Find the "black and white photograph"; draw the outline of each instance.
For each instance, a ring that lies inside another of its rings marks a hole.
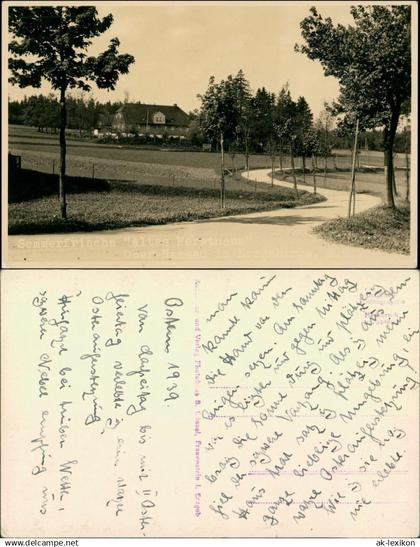
[[[8,183],[2,178],[8,204],[4,258],[7,266],[209,267],[410,267],[416,263],[415,216],[417,193],[411,181],[417,167],[411,140],[418,123],[413,109],[418,85],[411,67],[417,64],[412,30],[412,3],[376,4],[281,2],[147,2],[41,5],[11,3],[4,7],[6,34],[3,99],[9,112],[3,128]]]

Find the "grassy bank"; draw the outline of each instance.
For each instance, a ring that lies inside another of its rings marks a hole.
[[[319,234],[325,239],[343,244],[406,254],[410,253],[410,210],[408,206],[402,206],[396,210],[383,206],[379,206],[358,214],[352,218],[339,218],[331,220],[315,228],[314,231]]]
[[[106,181],[107,186],[100,191],[93,191],[87,186],[85,191],[80,191],[81,181],[77,179],[78,185],[73,193],[68,193],[68,221],[63,221],[59,216],[59,206],[56,194],[18,201],[9,204],[9,234],[57,233],[64,232],[106,230],[134,226],[155,225],[181,221],[186,221],[282,208],[289,208],[325,200],[322,196],[301,191],[297,200],[292,189],[277,188],[256,192],[246,189],[226,192],[226,209],[220,209],[219,191],[207,188],[197,189],[186,187],[167,187],[128,181]]]

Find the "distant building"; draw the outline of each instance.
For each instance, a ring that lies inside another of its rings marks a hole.
[[[114,115],[106,113],[101,113],[99,116],[97,124],[97,128],[95,128],[93,132],[95,136],[99,136],[101,134],[108,134],[112,132],[112,123]]]
[[[190,123],[190,117],[180,108],[175,103],[173,106],[161,105],[153,105],[134,103],[128,103],[121,106],[114,115],[112,122],[112,132],[117,133],[146,135],[161,138],[174,138],[183,139],[187,137]]]

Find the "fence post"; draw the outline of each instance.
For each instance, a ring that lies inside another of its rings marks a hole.
[[[95,167],[93,162],[92,167],[92,180],[94,180],[95,176]]]
[[[52,173],[55,174],[55,160],[53,160],[52,165]]]

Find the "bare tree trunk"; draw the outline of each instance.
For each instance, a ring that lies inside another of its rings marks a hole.
[[[406,201],[409,202],[410,200],[410,175],[409,166],[410,168],[409,162],[408,147],[406,147],[405,155],[406,167]]]
[[[395,137],[399,116],[399,110],[397,109],[392,113],[390,125],[385,127],[384,132],[384,171],[386,187],[386,204],[388,207],[395,208],[393,185],[393,150]]]
[[[246,168],[248,179],[249,177],[249,153],[248,142],[248,138],[246,138],[245,141],[245,152]]]
[[[279,166],[281,175],[283,175],[284,171],[283,166],[283,150],[281,145],[279,152]]]
[[[220,132],[220,142],[221,164],[221,184],[220,188],[221,206],[222,209],[225,208],[225,188],[224,167],[224,143],[223,134],[224,133]]]
[[[398,193],[396,185],[395,168],[395,166],[393,166],[392,175],[392,180],[393,190],[394,196],[398,197]],[[394,159],[393,162],[394,164]]]
[[[392,151],[391,153],[388,147],[384,150],[384,171],[386,186],[386,204],[388,207],[395,208],[394,194],[393,175],[393,166]]]
[[[296,197],[298,197],[297,181],[296,180],[295,168],[294,155],[293,145],[292,143],[290,148],[291,158],[291,162],[292,174],[294,186]]]
[[[59,183],[59,200],[62,219],[67,219],[67,214],[66,193],[65,188],[66,154],[66,138],[65,133],[67,117],[66,109],[65,88],[61,88],[60,97],[60,134],[59,138],[60,144],[60,160]]]
[[[324,183],[326,182],[327,174],[327,168],[328,148],[328,118],[325,122],[325,145],[324,164]]]
[[[386,145],[384,152],[384,171],[386,186],[386,204],[388,207],[395,208],[394,196],[393,189],[392,174],[393,168],[392,153],[389,149],[389,145]]]
[[[303,183],[306,183],[306,159],[304,154],[302,157],[302,163],[303,179]]]
[[[271,185],[273,188],[274,184],[274,164],[275,156],[271,156]]]
[[[315,161],[314,154],[312,154],[312,166],[313,178],[313,182],[314,194],[318,193],[317,192],[317,189],[316,176]]]
[[[356,124],[354,142],[352,161],[352,167],[351,180],[349,200],[348,215],[350,219],[353,204],[353,217],[355,213],[355,181],[356,161],[358,141],[359,121],[357,118]]]

